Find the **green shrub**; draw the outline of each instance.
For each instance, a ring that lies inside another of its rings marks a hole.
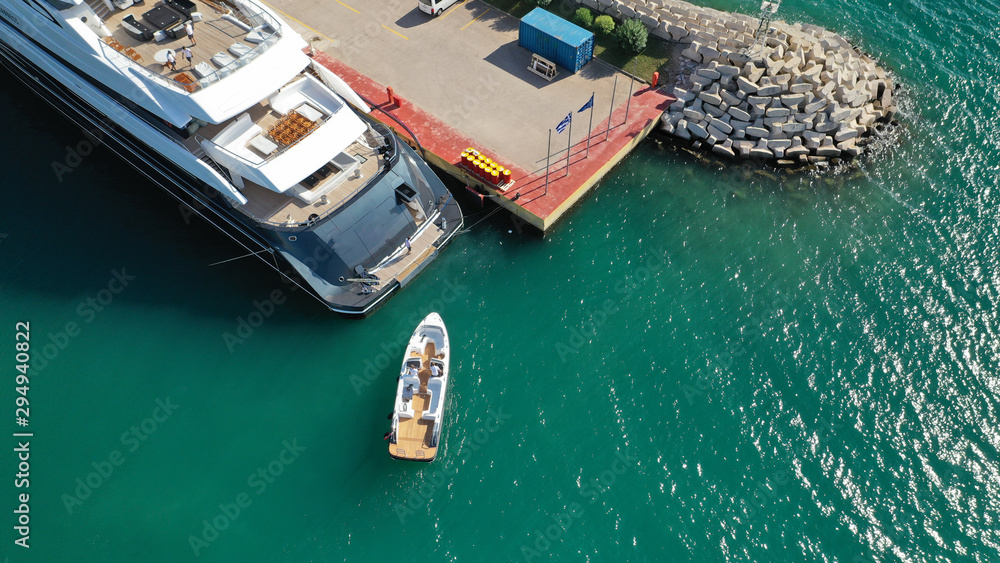
[[[599,15],[593,22],[593,28],[595,33],[599,35],[609,35],[615,30],[615,23],[612,17],[608,15]]]
[[[642,51],[646,47],[649,31],[639,19],[630,19],[622,22],[615,33],[616,39],[620,47],[625,51],[631,54],[636,54]]]
[[[594,24],[594,15],[588,7],[580,7],[575,13],[575,21],[582,27],[588,29]]]
[[[529,0],[529,1],[537,6],[542,7],[548,6],[550,4],[552,0]]]

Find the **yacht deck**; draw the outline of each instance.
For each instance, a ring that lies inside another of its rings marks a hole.
[[[325,194],[325,202],[322,195],[310,203],[290,193],[278,193],[248,181],[241,191],[249,201],[243,207],[246,212],[257,218],[273,223],[286,223],[291,224],[308,223],[313,215],[321,216],[343,204],[379,170],[379,160],[376,152],[355,141],[345,152],[359,160],[364,160],[357,170],[360,174],[342,172],[333,168],[322,177],[316,178],[316,185],[310,189],[306,184],[300,184],[296,187],[306,192],[314,192],[322,190],[325,182],[340,182]],[[344,178],[334,178],[340,174],[344,174]]]
[[[375,268],[369,271],[377,275],[383,280],[389,280],[394,279],[405,280],[418,269],[425,265],[438,249],[435,244],[444,232],[436,222],[426,226],[419,236],[411,240],[412,250],[408,254],[404,248],[388,258],[379,268]],[[426,384],[426,381],[422,379],[422,384]]]
[[[245,178],[241,191],[248,201],[239,209],[252,217],[266,223],[291,226],[308,223],[338,208],[348,200],[374,176],[379,173],[382,163],[381,156],[370,146],[378,146],[382,139],[373,133],[365,133],[362,140],[356,140],[320,168],[283,193],[279,193]],[[276,111],[270,104],[270,99],[265,99],[249,108],[240,116],[218,124],[207,123],[197,128],[194,134],[182,141],[193,154],[205,154],[200,143],[214,140],[226,129],[245,115],[259,133],[241,136],[234,144],[226,145],[226,150],[241,152],[264,163],[271,159],[280,158],[283,151],[294,150],[294,145],[326,122],[326,115],[321,115],[316,122],[306,120],[295,110],[283,114]],[[290,117],[301,123],[307,123],[309,128],[291,134],[286,126]]]
[[[225,53],[234,59],[240,58],[229,52],[229,48],[239,42],[252,49],[258,46],[245,40],[249,32],[238,24],[221,18],[229,12],[229,6],[214,3],[208,4],[201,0],[192,0],[203,17],[203,22],[193,23],[195,44],[191,43],[185,34],[175,39],[168,34],[163,40],[142,41],[132,37],[122,28],[122,21],[130,15],[153,31],[157,31],[147,20],[143,20],[143,14],[162,4],[150,2],[135,4],[123,10],[115,9],[109,12],[103,0],[89,0],[91,7],[104,21],[112,36],[104,40],[151,72],[183,82],[196,83],[201,77],[194,72],[194,66],[204,61],[214,72],[222,68],[210,60],[218,53]],[[175,51],[176,70],[171,70],[156,58],[157,53],[166,50]],[[191,47],[193,61],[190,66],[180,51],[185,46]],[[233,10],[234,16],[239,14]],[[122,48],[116,48],[115,43]]]

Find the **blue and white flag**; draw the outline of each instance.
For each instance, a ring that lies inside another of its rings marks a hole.
[[[572,116],[572,111],[556,126],[557,133],[562,133],[571,122]]]
[[[582,112],[588,109],[593,107],[594,101],[594,96],[592,93],[592,95],[588,102],[578,110],[578,113]]]

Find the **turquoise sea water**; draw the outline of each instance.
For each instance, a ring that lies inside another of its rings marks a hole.
[[[0,466],[1,554],[11,561],[385,561],[394,558],[464,561],[993,561],[1000,559],[1000,434],[998,428],[998,169],[998,3],[788,1],[782,15],[840,31],[883,61],[907,87],[899,140],[844,175],[785,178],[707,164],[646,143],[544,239],[523,233],[498,214],[456,240],[428,271],[371,318],[357,323],[332,316],[293,293],[239,344],[224,340],[283,284],[254,260],[208,265],[242,253],[209,226],[185,220],[174,202],[102,149],[58,179],[51,165],[85,137],[2,73],[7,142],[0,152],[0,357],[7,358],[0,396],[4,461]],[[430,308],[442,313],[456,347],[442,458],[427,466],[390,461],[383,441],[399,357],[395,345]],[[15,322],[30,321],[36,373],[30,380],[30,550],[15,546],[17,452],[15,416]],[[717,2],[715,8],[748,10],[744,2]]]

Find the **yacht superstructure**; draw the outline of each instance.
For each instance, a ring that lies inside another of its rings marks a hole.
[[[305,55],[306,42],[267,8],[250,0],[167,0],[156,4],[131,0],[0,0],[0,62],[32,89],[83,128],[102,130],[112,150],[273,268],[290,277],[334,311],[347,315],[365,315],[420,272],[463,225],[458,204],[422,159],[386,127],[367,115],[370,107],[335,75]]]

